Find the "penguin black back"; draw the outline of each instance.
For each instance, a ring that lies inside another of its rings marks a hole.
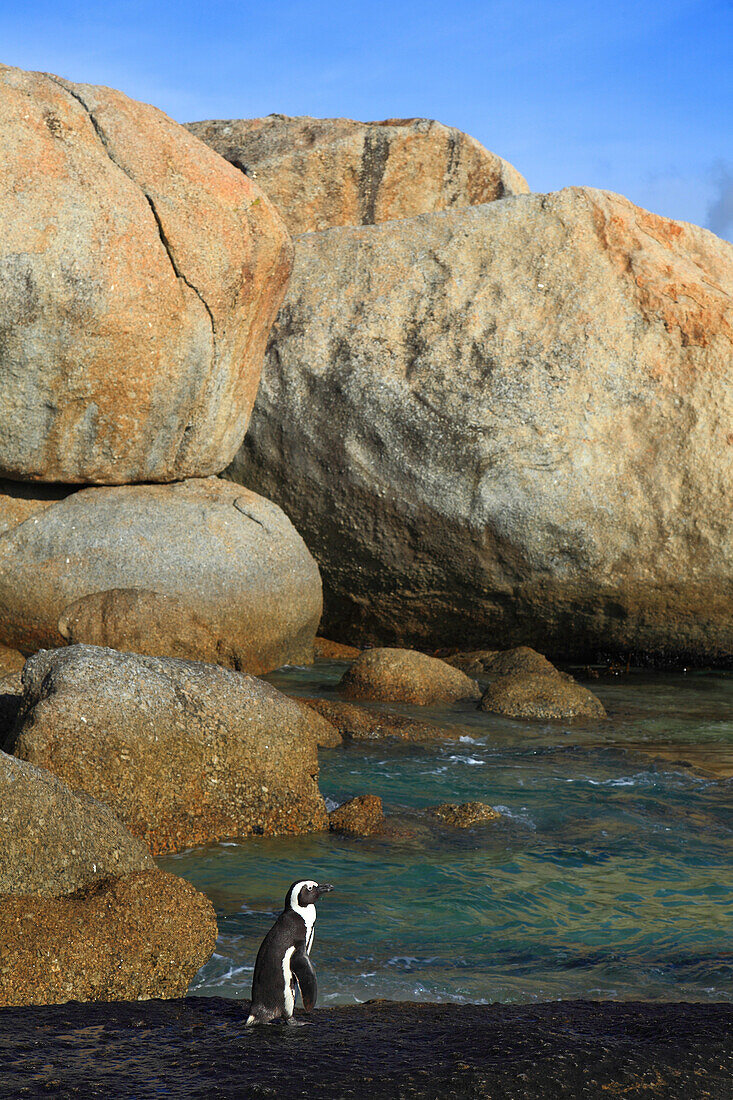
[[[316,974],[309,957],[313,940],[316,915],[316,902],[321,895],[332,890],[332,886],[318,883],[313,880],[300,880],[290,886],[286,895],[284,908],[260,946],[254,968],[251,1011],[246,1026],[282,1018],[287,1024],[296,1024],[293,1012],[299,986],[304,1006],[308,1011],[315,1004],[317,995]]]

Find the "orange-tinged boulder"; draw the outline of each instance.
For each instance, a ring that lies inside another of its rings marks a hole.
[[[291,243],[279,215],[254,183],[161,112],[109,88],[77,84],[49,75],[0,66],[0,331],[0,476],[55,482],[116,483],[171,480],[217,473],[229,462],[245,432],[257,389],[266,339],[283,294],[291,267]]]
[[[418,705],[432,705],[481,698],[481,692],[476,682],[457,669],[440,660],[415,651],[395,648],[375,648],[362,653],[345,673],[339,684],[339,690],[349,699],[370,700]]]
[[[733,528],[729,522],[733,485],[733,246],[701,228],[657,217],[618,195],[586,188],[571,188],[376,225],[333,229],[299,237],[292,281],[271,338],[251,426],[228,475],[278,502],[295,523],[321,567],[326,595],[321,633],[360,644],[475,649],[529,645],[555,661],[635,653],[694,663],[728,662],[733,651]]]
[[[218,120],[191,123],[186,127],[229,161],[237,164],[260,184],[279,210],[293,235],[346,225],[373,224],[456,207],[474,205],[529,191],[527,183],[517,170],[464,132],[429,119],[392,119],[376,122],[361,122],[343,118],[290,117],[277,114],[258,119]]]

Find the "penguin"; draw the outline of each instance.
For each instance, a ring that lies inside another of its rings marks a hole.
[[[251,1009],[245,1027],[266,1023],[282,1018],[287,1025],[298,1026],[300,1022],[292,1016],[299,986],[305,1010],[310,1010],[316,1002],[317,992],[316,973],[308,956],[313,942],[316,917],[316,902],[321,895],[334,890],[330,884],[319,884],[311,879],[294,882],[287,892],[283,911],[264,939],[257,954],[253,976]]]

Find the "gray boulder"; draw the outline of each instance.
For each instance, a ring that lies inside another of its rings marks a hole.
[[[303,236],[297,243],[294,275],[272,335],[251,428],[228,475],[277,501],[301,531],[323,572],[326,595],[322,634],[360,644],[437,648],[530,645],[555,660],[634,651],[695,661],[728,660],[733,648],[733,528],[729,521],[733,482],[733,247],[703,229],[654,216],[616,195],[577,187],[548,195],[534,194],[380,225],[335,229]]]
[[[157,485],[87,488],[52,503],[40,496],[36,513],[28,511],[31,501],[24,497],[25,519],[0,534],[0,640],[27,653],[72,641],[106,645],[121,649],[207,660],[260,674],[287,663],[311,662],[315,635],[321,613],[321,587],[318,569],[305,544],[279,507],[227,481],[210,478],[163,486]],[[0,514],[13,515],[17,499],[7,482],[0,497]]]

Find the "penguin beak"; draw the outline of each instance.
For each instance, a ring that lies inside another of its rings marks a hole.
[[[333,892],[333,886],[329,884],[319,884],[316,888],[317,894],[319,898],[323,893]]]

